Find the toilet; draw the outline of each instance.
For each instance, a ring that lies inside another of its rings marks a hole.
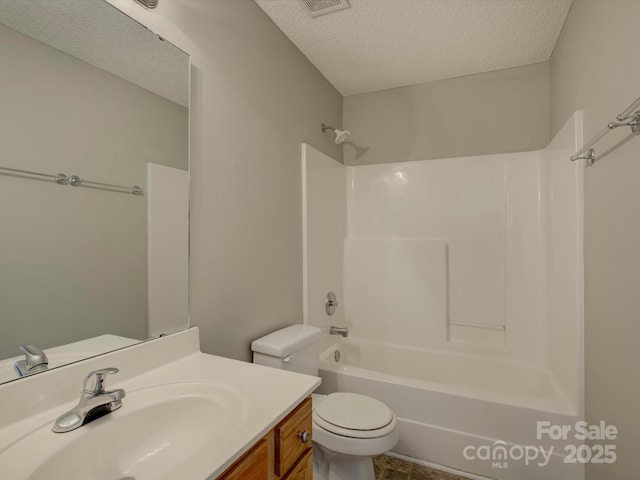
[[[371,397],[347,392],[340,392],[327,395],[312,394],[313,412],[314,480],[374,480],[375,476],[373,468],[372,457],[386,452],[395,446],[398,441],[398,434],[396,426],[396,417],[393,411],[383,403]],[[321,329],[306,325],[293,325],[265,336],[252,342],[253,362],[262,365],[317,376],[319,359]]]

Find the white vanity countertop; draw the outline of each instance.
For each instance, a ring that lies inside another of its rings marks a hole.
[[[14,444],[22,437],[39,429],[45,441],[58,442],[87,427],[100,428],[99,422],[112,416],[114,422],[119,416],[127,414],[127,396],[120,409],[72,432],[57,434],[49,432],[55,418],[75,405],[79,397],[83,378],[91,370],[107,367],[119,367],[120,373],[109,377],[107,389],[123,388],[132,399],[136,392],[159,386],[202,384],[218,389],[231,399],[233,415],[229,418],[209,419],[211,426],[207,425],[207,415],[197,418],[204,430],[219,428],[219,422],[225,423],[224,435],[207,447],[206,453],[193,457],[176,472],[165,472],[157,478],[175,478],[201,480],[217,477],[256,442],[276,425],[320,384],[319,378],[261,366],[198,352],[198,332],[196,327],[186,331],[24,379],[0,386],[0,402],[4,406],[0,411],[0,478],[20,479],[12,475],[7,455],[15,451]],[[197,451],[198,445],[185,444],[179,447]],[[167,420],[158,417],[158,423]]]

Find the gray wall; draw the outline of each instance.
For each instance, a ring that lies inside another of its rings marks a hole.
[[[617,462],[610,465],[587,465],[587,480],[629,479],[638,477],[637,449],[640,444],[640,416],[638,409],[640,394],[640,349],[638,345],[640,331],[640,139],[632,138],[585,171],[585,253],[586,287],[585,351],[586,361],[586,414],[588,422],[595,423],[602,420],[616,425],[620,431],[617,447]],[[550,62],[551,96],[551,127],[554,134],[574,109],[585,109],[585,137],[587,141],[639,96],[640,61],[636,47],[640,5],[636,0],[611,2],[576,0],[573,5]],[[628,137],[630,131],[626,128],[611,133],[596,148],[597,153],[604,153],[614,144]]]
[[[200,327],[202,351],[239,359],[250,360],[250,341],[277,328],[302,321],[301,142],[307,142],[342,162],[341,149],[319,130],[322,122],[340,124],[343,98],[252,0],[177,0],[161,2],[156,10],[147,12],[128,0],[111,2],[192,55],[191,210],[190,309],[192,324]]]
[[[0,358],[20,355],[17,346],[29,343],[46,348],[106,333],[146,339],[147,313],[146,197],[84,188],[61,187],[54,183],[0,175]],[[187,169],[188,113],[185,108],[15,31],[0,25],[0,106],[0,143],[2,147],[2,166],[55,174],[59,172],[108,183],[146,186],[146,162],[150,161]]]
[[[544,148],[549,140],[549,89],[548,62],[532,65],[345,97],[342,127],[351,131],[350,142],[344,145],[345,164],[352,165],[394,162],[534,150]]]

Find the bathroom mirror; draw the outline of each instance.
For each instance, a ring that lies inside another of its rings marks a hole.
[[[45,351],[51,368],[119,348],[188,327],[188,142],[189,56],[103,0],[1,0],[0,7],[0,134],[2,149],[0,173],[0,383],[18,378],[12,365],[23,356],[20,345],[33,345]]]

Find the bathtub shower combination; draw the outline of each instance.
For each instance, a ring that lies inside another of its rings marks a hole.
[[[546,149],[532,152],[346,167],[307,145],[302,147],[303,177],[304,306],[305,323],[321,327],[325,331],[320,362],[321,393],[342,391],[365,394],[383,401],[397,414],[400,437],[395,453],[493,478],[519,480],[549,478],[582,479],[585,471],[580,464],[564,462],[576,439],[553,441],[538,431],[539,422],[555,425],[572,425],[583,417],[583,340],[582,187],[583,164],[568,159],[582,143],[582,112],[576,112]],[[333,316],[326,316],[323,301],[328,291],[335,291],[341,304]],[[329,326],[346,324],[352,332],[348,338],[328,335]]]

